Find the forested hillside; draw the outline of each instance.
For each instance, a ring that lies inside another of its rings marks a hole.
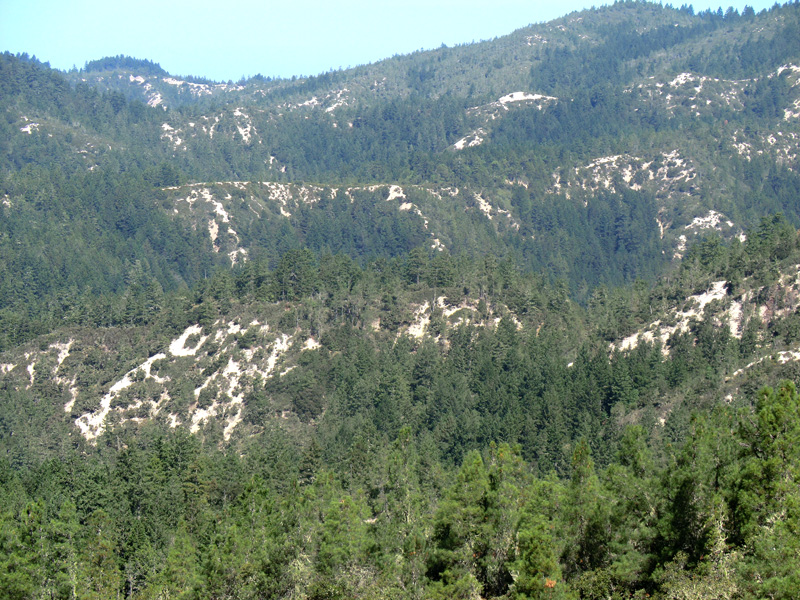
[[[800,589],[800,397],[792,381],[800,381],[800,163],[800,9],[795,1],[763,12],[707,11],[628,1],[525,27],[497,40],[426,51],[318,76],[221,82],[167,73],[153,58],[106,57],[64,74],[27,55],[0,54],[0,560],[0,598],[796,598]]]
[[[796,230],[779,218],[766,220],[741,243],[724,246],[717,237],[692,247],[678,270],[658,285],[595,291],[588,309],[569,301],[566,288],[522,272],[510,262],[456,260],[443,253],[411,252],[407,258],[357,265],[348,257],[300,250],[288,252],[274,270],[255,260],[234,275],[222,270],[192,291],[158,296],[138,286],[116,302],[72,315],[72,325],[2,355],[3,587],[9,597],[52,596],[209,597],[535,597],[680,596],[699,588],[702,597],[794,597],[796,578],[797,427],[800,398],[791,383],[760,392],[764,383],[797,377],[800,246]]]
[[[406,252],[426,238],[439,240],[452,253],[480,254],[486,247],[485,235],[471,236],[476,226],[497,239],[488,245],[527,268],[567,280],[572,293],[585,302],[585,291],[600,283],[616,285],[658,275],[691,239],[711,226],[729,237],[756,224],[763,215],[782,212],[797,225],[796,207],[800,60],[797,7],[789,4],[758,15],[701,13],[630,2],[523,29],[493,41],[397,57],[372,65],[291,81],[257,77],[216,93],[217,83],[172,78],[152,62],[121,57],[95,61],[65,76],[25,57],[3,56],[5,211],[50,232],[66,219],[74,219],[74,230],[87,220],[84,210],[112,213],[103,221],[106,254],[92,257],[88,249],[70,252],[81,262],[117,263],[98,286],[104,291],[120,291],[120,277],[137,258],[165,289],[196,282],[211,263],[224,263],[198,235],[187,236],[182,223],[172,232],[174,194],[165,189],[175,185],[272,182],[298,185],[306,207],[317,208],[324,189],[419,187],[443,196],[427,210],[410,199],[417,209],[394,215],[393,229],[408,230],[386,249],[380,240],[366,239],[358,247],[335,240],[316,242],[357,258]],[[270,218],[268,229],[282,228],[283,245],[275,248],[273,231],[255,232],[242,248],[266,251],[275,261],[288,247],[306,246],[305,222]],[[220,190],[218,220],[237,219],[238,200],[265,194],[241,189]],[[187,101],[154,104],[152,96],[139,94],[145,85],[165,99],[171,90]],[[68,268],[59,281],[39,283],[39,295],[71,285]],[[35,194],[51,197],[51,215],[39,214]],[[27,247],[11,272],[24,273],[33,254]],[[387,197],[376,193],[356,211],[362,213]],[[205,266],[192,273],[175,255]],[[153,249],[125,243],[138,235]],[[117,200],[98,206],[98,196]],[[164,247],[154,246],[159,238],[170,239]],[[84,229],[81,239],[98,235]],[[64,186],[70,193],[49,193]],[[27,226],[14,235],[30,235]]]

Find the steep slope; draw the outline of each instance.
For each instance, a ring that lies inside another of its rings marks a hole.
[[[74,265],[105,264],[113,266],[93,279],[96,292],[120,292],[137,264],[165,290],[195,281],[217,267],[239,265],[259,254],[275,261],[289,249],[300,246],[346,252],[360,261],[370,256],[398,256],[417,246],[473,256],[490,251],[567,281],[574,296],[585,302],[594,286],[655,278],[685,253],[688,242],[713,230],[727,238],[739,235],[766,214],[781,212],[797,224],[797,147],[800,134],[797,37],[798,9],[792,4],[754,15],[702,13],[627,2],[524,28],[497,40],[429,51],[295,81],[256,78],[233,85],[170,76],[154,63],[116,57],[64,75],[22,58],[3,55],[3,190],[3,249],[11,259],[2,264],[5,299],[16,294],[9,281],[30,280],[39,298],[75,285],[83,277],[58,257],[72,257]],[[70,247],[48,254],[41,243],[63,227]],[[90,212],[103,214],[99,228],[88,225]]]
[[[757,15],[724,17],[711,12],[698,16],[649,4],[619,3],[612,7],[572,15],[549,24],[532,26],[490,42],[425,52],[296,82],[268,82],[255,78],[228,98],[220,111],[164,120],[161,141],[181,159],[217,137],[258,156],[259,176],[319,181],[344,178],[355,169],[361,182],[374,177],[387,184],[409,181],[424,185],[433,177],[440,183],[496,187],[506,181],[543,180],[546,169],[530,169],[533,156],[548,163],[547,179],[560,170],[557,182],[596,189],[580,171],[615,156],[630,157],[627,165],[606,165],[603,180],[616,174],[637,190],[630,162],[647,163],[679,153],[670,169],[670,183],[647,191],[657,196],[663,223],[675,223],[669,256],[679,252],[681,228],[714,209],[733,221],[741,228],[755,221],[749,206],[740,214],[746,196],[762,192],[760,184],[744,174],[740,159],[762,158],[759,177],[767,171],[796,170],[798,132],[796,119],[798,54],[790,41],[797,32],[797,11],[792,5]],[[417,98],[464,98],[440,111],[423,108],[421,119],[404,103],[409,94]],[[579,155],[571,166],[547,154],[554,144]],[[234,159],[237,178],[252,180],[252,158],[245,164]],[[503,157],[501,170],[487,174],[481,164]],[[420,144],[421,133],[443,126],[446,132]],[[734,60],[733,46],[747,56],[746,70]],[[606,72],[605,82],[583,80],[589,72]],[[787,203],[769,199],[772,210],[792,211]],[[691,165],[692,182],[680,176],[682,163]],[[657,166],[642,177],[665,181]],[[393,141],[392,151],[379,150],[379,139]],[[445,149],[470,152],[469,158],[446,154]],[[349,152],[354,161],[340,158]],[[575,169],[575,178],[563,174]]]
[[[560,319],[575,319],[576,307],[564,307],[561,318],[544,317],[541,309],[517,316],[506,304],[450,287],[409,286],[401,280],[386,284],[385,291],[368,292],[375,284],[365,280],[372,276],[355,270],[350,278],[359,282],[351,292],[316,291],[299,301],[263,302],[248,296],[245,302],[230,299],[231,288],[217,302],[213,299],[224,279],[211,284],[210,296],[194,305],[162,309],[154,325],[103,329],[82,327],[60,331],[1,355],[0,370],[4,392],[24,408],[14,415],[4,413],[7,425],[38,438],[44,432],[25,422],[28,402],[39,403],[36,412],[64,433],[76,432],[93,445],[104,434],[153,423],[201,434],[208,440],[226,444],[260,433],[265,427],[280,426],[303,439],[320,426],[320,420],[343,400],[337,381],[364,348],[372,348],[377,355],[416,351],[445,355],[451,347],[475,353],[482,335],[513,335],[546,327],[562,327]],[[453,263],[436,261],[422,267],[423,278],[452,284]],[[296,268],[296,257],[278,267],[254,295],[280,295],[282,268]],[[541,290],[528,298],[526,310],[548,302]],[[250,275],[244,273],[233,287],[244,286]],[[328,268],[320,262],[319,277]],[[326,427],[338,426],[336,417]],[[340,260],[337,269],[348,268]]]
[[[276,426],[301,441],[313,435],[355,435],[347,428],[365,418],[379,431],[392,435],[403,425],[438,436],[444,448],[463,448],[498,436],[524,443],[528,455],[556,461],[564,458],[540,436],[582,436],[590,426],[601,441],[618,427],[654,413],[666,435],[681,436],[686,415],[699,407],[749,396],[759,381],[797,375],[800,362],[800,257],[797,231],[778,218],[764,221],[746,240],[723,246],[718,238],[691,246],[681,268],[653,287],[623,288],[610,297],[596,289],[586,313],[566,298],[564,289],[490,261],[457,262],[443,254],[412,253],[403,263],[379,261],[362,270],[343,256],[321,255],[317,260],[306,250],[292,252],[273,269],[251,263],[234,277],[221,272],[194,294],[166,299],[139,319],[140,325],[65,328],[0,355],[0,382],[8,400],[1,413],[8,430],[38,438],[54,429],[95,444],[116,433],[152,425],[198,433],[208,444],[235,445]],[[556,404],[572,416],[569,424],[543,421],[532,431],[522,425],[525,419],[541,420],[540,410],[555,410]],[[450,418],[471,421],[470,443],[451,430]]]

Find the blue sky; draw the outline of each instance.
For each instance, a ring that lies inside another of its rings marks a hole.
[[[0,51],[27,52],[59,69],[80,68],[89,60],[121,54],[155,61],[172,74],[202,76],[217,80],[235,79],[260,73],[266,76],[312,75],[334,69],[363,64],[425,48],[472,42],[504,35],[529,24],[551,20],[571,12],[603,3],[580,0],[545,2],[529,0],[359,0],[136,0],[0,0]],[[773,5],[774,1],[727,2],[740,12],[748,4],[758,11]],[[712,2],[689,2],[698,11],[721,6]],[[684,1],[672,2],[677,7]]]

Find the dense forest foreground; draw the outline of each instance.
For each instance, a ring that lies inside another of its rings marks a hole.
[[[557,598],[793,598],[798,588],[798,465],[800,461],[800,398],[794,385],[760,391],[752,412],[723,408],[692,420],[686,443],[668,451],[669,460],[662,466],[648,447],[646,428],[634,424],[621,431],[617,452],[607,468],[597,469],[585,440],[575,444],[567,476],[534,476],[517,448],[504,443],[468,453],[454,471],[429,458],[426,446],[405,426],[391,445],[350,449],[353,472],[342,478],[323,466],[312,445],[299,460],[275,437],[244,455],[206,451],[186,432],[145,431],[130,446],[106,447],[90,458],[71,451],[20,476],[5,463],[2,467],[2,595],[8,598],[169,598],[472,598],[476,597]]]

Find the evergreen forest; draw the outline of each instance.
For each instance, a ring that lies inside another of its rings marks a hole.
[[[103,57],[65,73],[27,54],[0,54],[0,599],[546,599],[792,599],[800,597],[800,7],[795,0],[763,11],[708,10],[621,0],[491,40],[418,52],[348,69],[289,79],[259,75],[234,83],[171,75],[151,58]]]

